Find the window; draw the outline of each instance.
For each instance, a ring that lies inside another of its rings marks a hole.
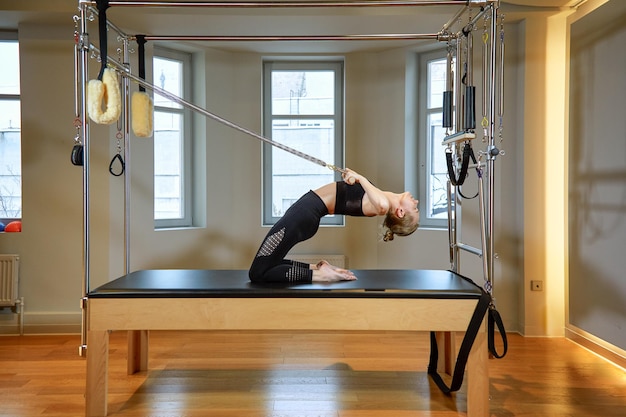
[[[334,165],[343,166],[343,62],[304,62],[266,61],[264,65],[264,89],[263,132],[266,137]],[[338,179],[338,174],[328,169],[265,143],[263,147],[263,225],[273,225],[297,199],[310,190]],[[333,225],[343,225],[343,216],[324,216],[320,224]]]
[[[445,137],[446,132],[442,125],[443,93],[446,89],[447,67],[445,50],[421,55],[420,59],[418,80],[420,109],[419,114],[424,116],[420,120],[419,135],[420,189],[419,195],[420,205],[420,222],[422,226],[439,227],[447,227],[447,167],[445,157],[445,149],[442,142]]]
[[[191,112],[183,106],[155,93],[154,100],[154,212],[155,226],[158,228],[191,226],[193,221],[192,217],[191,184],[192,171],[191,162]],[[191,55],[185,53],[158,48],[154,48],[153,77],[155,85],[177,96],[187,100],[190,94],[191,68]]]
[[[19,47],[16,34],[8,34],[0,33],[0,59],[2,63],[0,67],[0,219],[19,219],[22,215],[21,182],[21,125],[20,102],[19,53]]]

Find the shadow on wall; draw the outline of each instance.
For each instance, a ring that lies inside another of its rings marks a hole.
[[[570,323],[621,348],[626,350],[626,339],[624,331],[626,320],[626,282],[623,278],[624,264],[625,260],[623,250],[626,241],[623,234],[626,229],[626,171],[617,175],[623,185],[622,202],[611,203],[598,198],[590,199],[591,189],[602,188],[600,184],[591,185],[596,181],[590,181],[588,190],[585,185],[582,190],[575,191],[570,197],[569,286],[569,299]]]

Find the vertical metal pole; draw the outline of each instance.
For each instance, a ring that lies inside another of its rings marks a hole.
[[[455,132],[461,132],[463,129],[463,122],[464,116],[463,107],[463,89],[462,85],[463,71],[463,37],[457,37],[455,71],[455,84],[454,88],[455,96]],[[454,195],[452,196],[454,201],[453,214],[453,219],[454,231],[453,235],[454,241],[453,245],[454,255],[454,266],[453,271],[460,272],[460,251],[458,243],[461,238],[462,233],[459,229],[460,221],[459,217],[461,210],[461,201],[458,186],[454,186]],[[460,151],[459,142],[454,142],[454,154],[458,155]]]
[[[448,213],[448,229],[449,245],[450,267],[453,272],[458,272],[457,258],[458,258],[457,246],[456,229],[457,226],[456,221],[456,215],[454,207],[453,209],[452,190],[452,183],[448,179],[447,184]]]
[[[448,203],[447,208],[448,237],[449,241],[449,258],[451,270],[457,272],[456,255],[455,257],[456,245],[456,216],[453,210],[452,189],[452,183],[448,178],[447,185],[447,199]],[[451,127],[458,126],[458,122],[452,122],[453,106],[457,104],[454,94],[456,81],[455,76],[458,72],[455,66],[457,61],[453,61],[453,53],[450,45],[448,45],[448,49],[446,61],[447,78],[446,89],[451,94],[449,107],[448,109],[444,108],[444,112],[449,111],[449,122],[446,128]]]
[[[90,223],[89,202],[90,198],[89,191],[90,147],[89,132],[89,123],[87,115],[87,107],[86,86],[88,71],[89,37],[87,31],[87,5],[81,2],[79,9],[80,24],[79,41],[77,45],[78,73],[77,93],[79,102],[83,150],[83,286],[82,291],[83,295],[82,304],[81,346],[79,348],[79,356],[86,356],[87,340],[86,330],[87,332],[86,296],[90,290]]]
[[[491,285],[490,287],[493,292],[494,250],[494,238],[493,234],[494,224],[495,174],[495,159],[500,154],[495,145],[495,122],[496,104],[495,100],[496,84],[496,73],[497,51],[496,45],[497,25],[497,6],[492,6],[491,32],[490,35],[491,40],[490,77],[490,86],[489,123],[489,153],[487,161],[488,173],[488,195],[487,220],[488,242],[488,273],[487,279]]]
[[[124,159],[125,163],[124,178],[124,205],[125,209],[124,218],[124,246],[125,252],[124,256],[125,274],[130,274],[130,250],[131,228],[131,186],[130,163],[131,160],[130,149],[130,81],[127,77],[122,77],[123,107],[123,126],[124,148]],[[123,41],[123,64],[126,69],[130,70],[128,38],[124,36]]]
[[[481,231],[481,244],[483,273],[484,278],[487,279],[489,267],[488,265],[487,246],[487,237],[485,219],[486,214],[484,200],[484,183],[482,171],[478,178],[478,192],[479,214],[479,219]],[[479,167],[480,171],[483,169]]]
[[[462,69],[463,65],[462,52],[462,38],[458,36],[456,47],[455,75],[455,89],[454,87],[455,95],[455,124],[456,132],[461,132],[463,124],[462,125],[463,116],[462,93]]]

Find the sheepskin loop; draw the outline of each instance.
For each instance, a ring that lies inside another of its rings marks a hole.
[[[139,91],[134,91],[132,97],[131,107],[132,123],[132,127],[134,134],[138,137],[150,137],[153,133],[153,103],[150,97],[147,93]]]
[[[98,80],[90,80],[88,84],[88,114],[93,121],[99,124],[111,124],[117,121],[121,113],[121,98],[120,89],[117,78],[114,71],[108,68],[104,70],[102,81]],[[105,109],[103,111],[103,104]]]

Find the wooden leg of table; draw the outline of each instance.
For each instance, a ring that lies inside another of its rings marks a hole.
[[[454,335],[452,332],[436,332],[436,336],[438,351],[440,360],[439,360],[437,365],[438,367],[437,371],[442,374],[452,375],[456,361],[456,349]]]
[[[87,334],[87,356],[86,391],[85,395],[86,401],[86,409],[85,413],[86,417],[103,417],[107,415],[107,396],[108,374],[108,361],[109,339],[108,331],[93,331],[89,330]]]
[[[485,417],[489,416],[489,384],[488,361],[487,336],[484,331],[480,331],[477,335],[472,348],[470,352],[467,364],[467,385],[468,389],[467,398],[467,413],[468,417]]]
[[[148,369],[148,355],[149,333],[147,330],[132,330],[134,331],[128,331],[127,341],[128,339],[128,352],[127,373],[130,375],[140,371],[144,371]]]

